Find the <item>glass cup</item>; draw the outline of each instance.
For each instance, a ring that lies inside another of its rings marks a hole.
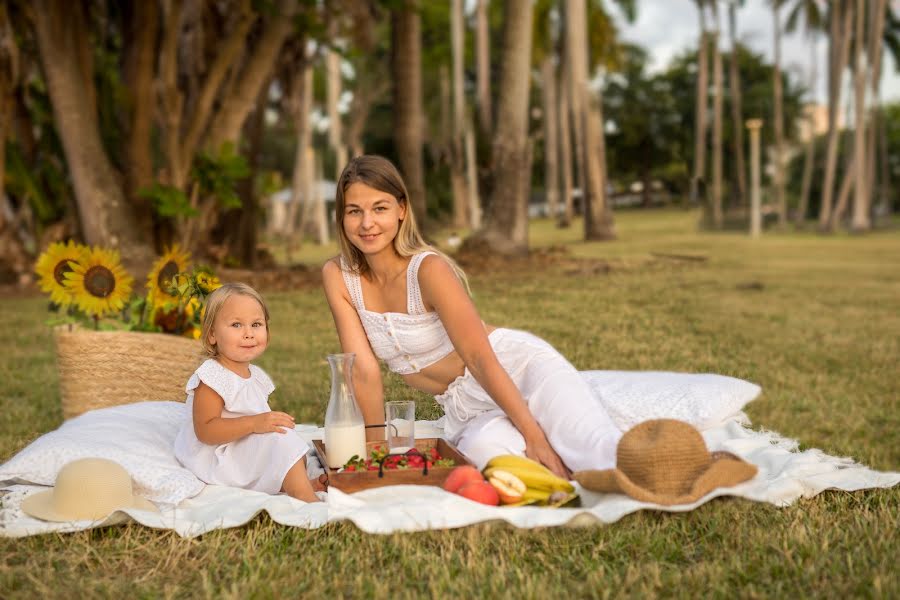
[[[415,401],[390,401],[385,403],[386,425],[386,435],[389,453],[404,453],[415,447],[415,435],[414,431],[415,415]]]

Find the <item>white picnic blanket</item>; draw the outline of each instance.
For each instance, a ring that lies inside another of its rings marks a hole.
[[[143,403],[92,411],[43,436],[0,467],[0,536],[17,537],[53,532],[67,532],[132,521],[157,529],[171,529],[184,537],[194,537],[215,529],[242,526],[264,510],[276,523],[312,529],[344,519],[371,533],[453,528],[489,521],[504,521],[520,528],[611,523],[642,508],[678,512],[688,511],[720,495],[731,495],[785,507],[801,497],[812,497],[827,489],[850,491],[871,488],[890,488],[900,483],[900,472],[876,472],[847,458],[834,457],[814,449],[798,452],[798,443],[770,431],[749,429],[747,416],[738,409],[758,395],[759,387],[747,384],[732,400],[721,394],[705,406],[719,406],[719,411],[707,411],[697,423],[710,450],[727,450],[758,466],[759,474],[752,480],[730,489],[717,489],[693,504],[669,507],[639,502],[622,495],[598,494],[581,489],[581,508],[487,507],[431,486],[389,486],[347,495],[335,489],[327,494],[327,502],[307,504],[284,495],[275,496],[234,488],[199,484],[175,462],[169,449],[185,412],[184,404],[173,402]],[[132,474],[138,494],[152,498],[162,510],[158,513],[129,509],[118,511],[102,522],[51,523],[31,518],[19,509],[23,498],[51,486],[60,465],[75,458],[108,455],[117,459]],[[685,416],[674,408],[710,395],[709,382],[734,386],[738,381],[711,380],[712,375],[658,374],[673,402],[669,410],[658,408],[659,414],[646,415],[646,406],[629,406],[636,396],[649,400],[648,373],[632,378],[607,371],[607,382],[597,378],[594,384],[614,393],[605,400],[624,430],[639,412],[642,417]],[[440,421],[416,421],[416,437],[438,437],[442,433]],[[297,434],[308,440],[323,438],[323,430],[315,425],[297,425]],[[113,431],[121,431],[123,423],[130,424],[125,438],[116,442]],[[672,397],[672,383],[682,381],[682,392]],[[311,474],[320,467],[311,463]]]
[[[582,508],[494,507],[481,505],[432,486],[391,486],[350,494],[334,490],[329,492],[325,503],[307,504],[284,495],[275,496],[234,488],[208,485],[196,496],[156,514],[138,510],[119,511],[103,522],[48,523],[28,517],[19,508],[23,498],[47,487],[27,485],[8,485],[0,514],[0,534],[9,537],[19,537],[43,533],[74,531],[132,521],[157,529],[172,529],[183,537],[193,537],[215,529],[242,526],[264,511],[279,524],[313,529],[335,521],[349,520],[369,534],[453,528],[489,521],[504,521],[521,528],[612,523],[631,513],[644,509],[678,512],[689,511],[719,495],[731,495],[787,507],[798,498],[814,496],[827,489],[850,491],[871,488],[888,488],[900,484],[900,473],[874,471],[849,459],[830,456],[814,449],[796,452],[797,443],[772,432],[754,431],[745,427],[743,415],[738,415],[703,434],[710,450],[729,450],[758,466],[759,474],[751,481],[729,489],[718,489],[694,503],[680,506],[663,506],[639,502],[622,495],[602,495],[581,489]],[[419,421],[416,425],[420,437],[433,437],[441,432],[433,422]],[[311,439],[322,435],[322,429],[298,425]]]

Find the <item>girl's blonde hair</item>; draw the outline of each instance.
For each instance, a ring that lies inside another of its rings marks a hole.
[[[214,358],[218,356],[217,344],[211,344],[209,340],[216,318],[222,307],[229,298],[236,295],[246,296],[252,298],[258,302],[263,310],[267,330],[268,332],[269,313],[266,303],[258,292],[247,284],[238,282],[224,284],[210,294],[207,300],[205,314],[203,318],[201,333],[201,340],[204,351],[208,357]]]
[[[406,207],[406,217],[401,220],[399,230],[393,241],[394,250],[402,257],[409,257],[425,251],[435,252],[449,263],[468,292],[469,288],[467,278],[464,272],[453,259],[425,242],[418,228],[404,181],[393,163],[380,155],[362,155],[351,159],[342,172],[337,183],[335,198],[336,227],[342,256],[350,271],[365,276],[371,271],[363,253],[351,243],[344,230],[345,200],[345,192],[353,183],[362,183],[376,190],[390,194]]]

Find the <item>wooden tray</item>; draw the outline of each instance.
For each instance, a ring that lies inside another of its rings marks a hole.
[[[454,467],[431,467],[424,475],[422,469],[383,469],[383,476],[379,478],[379,471],[367,471],[339,472],[335,469],[327,468],[326,449],[323,440],[313,440],[314,448],[329,478],[329,486],[347,493],[390,485],[425,485],[442,486],[452,469],[458,466],[472,464],[450,443],[442,438],[424,438],[416,440],[415,447],[424,453],[434,446],[442,458],[454,459]],[[367,456],[375,447],[387,445],[385,441],[367,442]]]

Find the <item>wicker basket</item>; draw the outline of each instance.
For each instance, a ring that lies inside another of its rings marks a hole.
[[[150,400],[184,401],[185,397],[184,389],[188,379],[203,359],[200,341],[168,334],[118,331],[94,331],[78,328],[70,330],[66,326],[55,329],[55,337],[63,416],[68,419],[93,409]]]

